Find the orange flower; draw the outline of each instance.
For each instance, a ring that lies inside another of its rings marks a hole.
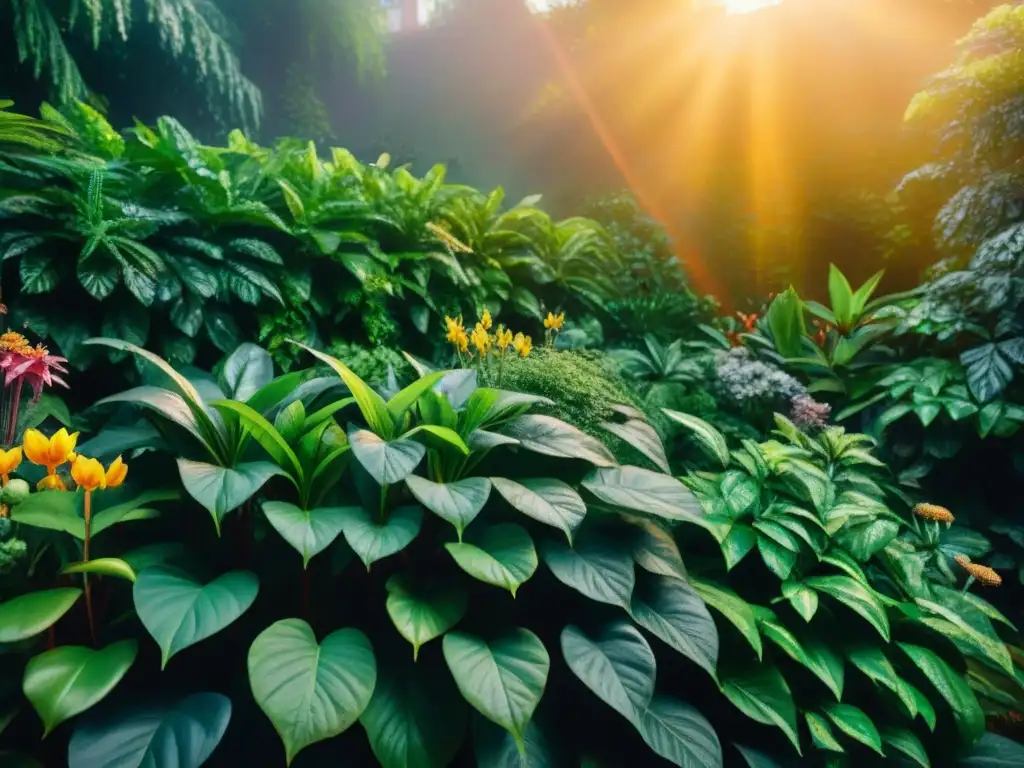
[[[104,488],[106,484],[106,474],[101,463],[97,459],[78,456],[71,468],[71,474],[78,486],[86,491],[93,491]]]
[[[6,450],[0,449],[0,476],[2,476],[3,482],[6,484],[9,474],[13,472],[19,466],[22,461],[22,448],[19,446]]]
[[[37,490],[43,491],[48,490],[63,491],[67,489],[61,476],[54,474],[48,474],[36,484]]]
[[[960,554],[953,559],[971,576],[985,586],[990,587],[997,587],[1001,585],[1003,579],[992,568],[983,565],[972,563],[967,555]]]
[[[955,518],[949,510],[941,506],[925,503],[921,503],[916,505],[913,509],[914,514],[928,521],[942,522],[948,524],[952,524]]]
[[[741,312],[737,312],[737,317],[741,320],[745,332],[750,333],[754,332],[756,328],[756,323],[759,316],[755,312],[748,315]]]
[[[118,456],[109,466],[106,471],[105,478],[105,487],[108,489],[116,488],[122,485],[126,477],[128,470],[127,464],[123,462],[122,457]]]

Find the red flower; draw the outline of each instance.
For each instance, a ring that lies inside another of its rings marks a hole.
[[[737,316],[742,322],[745,332],[750,333],[754,332],[756,322],[759,316],[755,312],[748,315],[741,312],[736,312]]]
[[[49,354],[48,349],[40,344],[33,348],[26,343],[20,344],[11,339],[5,344],[0,336],[0,370],[4,371],[4,386],[8,387],[14,384],[18,387],[23,383],[27,383],[32,387],[34,400],[39,400],[44,386],[51,386],[56,383],[67,388],[68,384],[54,372],[63,374],[69,372],[62,364],[68,362],[65,358]]]

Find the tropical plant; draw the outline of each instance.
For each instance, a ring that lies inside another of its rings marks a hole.
[[[811,436],[779,416],[776,437],[760,444],[750,441],[731,452],[724,437],[710,424],[682,413],[667,413],[695,433],[715,471],[691,473],[683,479],[695,491],[708,514],[697,522],[711,533],[721,554],[699,565],[690,550],[701,551],[704,543],[684,527],[675,533],[688,563],[690,583],[736,631],[722,633],[723,653],[718,677],[724,693],[739,710],[758,722],[778,728],[800,755],[846,753],[852,762],[871,752],[892,757],[899,753],[924,766],[955,751],[966,749],[985,732],[984,712],[964,673],[975,664],[989,676],[1008,678],[1019,702],[1018,670],[996,627],[1009,631],[1008,622],[983,598],[929,579],[924,568],[930,555],[930,532],[921,537],[923,520],[909,519],[897,511],[905,506],[871,452],[872,439],[832,427]],[[967,562],[964,568],[995,586],[1000,579],[990,569]]]
[[[15,145],[43,152],[53,152],[61,148],[65,133],[60,126],[7,110],[15,103],[9,100],[0,99],[0,147]]]
[[[646,351],[627,349],[611,350],[610,355],[620,366],[624,375],[635,380],[652,384],[671,382],[692,382],[704,372],[681,338],[667,345],[658,340],[654,335],[647,334],[642,338]]]

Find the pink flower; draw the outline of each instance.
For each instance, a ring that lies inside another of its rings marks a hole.
[[[39,400],[44,386],[51,386],[56,383],[67,388],[68,384],[54,372],[64,374],[68,372],[62,364],[68,362],[65,358],[49,354],[48,349],[40,344],[33,348],[22,335],[14,332],[9,332],[0,336],[0,368],[4,373],[4,386],[9,387],[14,384],[17,391],[24,382],[32,387],[34,400]]]
[[[791,399],[791,407],[790,420],[802,429],[822,429],[827,425],[831,410],[831,406],[827,404],[818,402],[808,395],[799,395]]]

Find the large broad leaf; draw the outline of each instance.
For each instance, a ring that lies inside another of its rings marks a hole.
[[[269,462],[251,462],[239,464],[231,468],[179,458],[177,463],[183,485],[190,495],[212,515],[219,536],[221,524],[226,515],[254,496],[272,476],[283,474],[280,468]]]
[[[931,764],[926,750],[919,738],[908,728],[892,727],[882,727],[881,732],[881,739],[884,744],[892,747],[910,758],[923,768],[930,768]]]
[[[353,453],[358,461],[377,482],[382,485],[397,483],[409,477],[426,454],[426,447],[417,441],[407,438],[400,438],[387,442],[369,430],[355,430],[348,435]]]
[[[1024,745],[993,733],[986,733],[981,738],[966,755],[960,758],[956,763],[957,768],[1018,768],[1024,764]]]
[[[414,579],[407,574],[396,574],[390,578],[386,584],[387,595],[386,606],[389,616],[401,635],[413,646],[413,659],[417,660],[420,647],[427,642],[443,635],[461,620],[467,609],[467,593],[458,586]]]
[[[467,709],[445,668],[421,663],[409,667],[389,661],[377,682],[372,699],[360,718],[360,722],[365,730],[375,757],[383,768],[441,768],[451,764],[462,743],[467,722]]]
[[[139,574],[133,589],[134,605],[141,621],[161,649],[163,668],[174,654],[219,632],[239,618],[253,603],[258,593],[259,583],[256,575],[245,571],[231,571],[204,585],[178,569],[157,565],[146,569]]]
[[[875,627],[887,642],[890,638],[890,627],[885,608],[881,602],[867,586],[851,577],[837,575],[808,578],[804,583],[809,587],[830,596],[855,611]]]
[[[273,360],[267,351],[252,343],[243,343],[225,360],[222,375],[228,396],[235,401],[245,402],[273,379]]]
[[[339,375],[354,397],[366,422],[373,431],[385,439],[392,437],[394,422],[384,399],[344,364],[338,360],[298,342],[292,342],[303,348],[328,365]]]
[[[534,452],[553,457],[584,460],[600,467],[609,467],[617,465],[614,456],[599,440],[560,420],[549,416],[532,414],[519,417],[505,427],[504,434],[519,441],[523,447]]]
[[[524,736],[531,718],[544,693],[550,665],[549,655],[541,641],[531,632],[521,628],[488,642],[475,636],[460,632],[448,632],[443,641],[444,657],[459,689],[466,701],[484,716],[509,732],[513,737],[521,754],[525,754]]]
[[[776,667],[760,665],[743,675],[731,675],[722,680],[722,690],[732,703],[749,717],[758,722],[780,728],[794,746],[798,753],[802,755],[799,738],[796,707],[790,690],[785,680]]]
[[[696,663],[714,677],[718,658],[719,640],[716,626],[704,602],[692,587],[674,578],[658,576],[649,576],[639,581],[632,597],[630,612],[635,621],[670,646]]]
[[[533,576],[538,564],[537,554],[529,534],[520,526],[512,524],[499,524],[487,528],[471,537],[469,542],[451,543],[444,545],[461,569],[482,582],[509,590],[514,597],[519,587]]]
[[[495,477],[491,479],[492,485],[511,506],[529,517],[564,531],[571,544],[574,532],[586,516],[586,506],[581,498],[568,484],[556,479],[529,479],[514,481],[505,478]]]
[[[571,670],[592,692],[633,724],[638,730],[642,728],[644,715],[654,695],[656,671],[656,663],[653,651],[641,633],[629,623],[621,621],[606,626],[595,639],[591,639],[575,626],[566,626],[561,635],[562,655]]]
[[[340,509],[342,516],[341,525],[344,536],[351,549],[358,555],[368,570],[373,563],[403,550],[416,538],[420,531],[423,518],[422,508],[415,506],[406,506],[389,511],[383,523],[376,519],[362,507],[346,507]]]
[[[464,530],[476,517],[483,508],[489,497],[492,485],[487,478],[473,477],[451,483],[435,483],[415,475],[409,475],[406,479],[406,484],[416,499],[425,507],[453,525],[461,542]]]
[[[828,286],[833,315],[843,331],[848,331],[854,320],[854,294],[852,288],[844,275],[835,264],[830,264]]]
[[[83,712],[104,699],[123,677],[134,662],[139,644],[134,640],[123,640],[99,650],[78,646],[63,646],[45,652],[31,659],[26,666],[22,684],[23,692],[44,723],[44,737],[62,722]]]
[[[727,442],[724,436],[709,423],[691,415],[663,408],[664,413],[671,419],[691,431],[698,442],[705,452],[718,461],[722,469],[728,468],[731,458]]]
[[[197,419],[194,410],[182,396],[164,388],[153,386],[141,386],[105,398],[97,402],[97,406],[112,403],[128,403],[146,408],[159,414],[169,421],[184,429],[196,439],[213,457],[217,456],[217,445],[205,431],[203,426]]]
[[[0,643],[13,643],[28,639],[45,631],[64,615],[74,604],[82,594],[82,590],[77,588],[59,588],[25,594],[14,598],[0,605]]]
[[[777,352],[784,357],[789,358],[800,357],[802,350],[802,346],[806,333],[803,304],[793,287],[789,287],[773,300],[767,312],[767,321]]]
[[[664,446],[656,430],[645,421],[637,419],[631,419],[624,423],[603,422],[601,426],[627,443],[649,459],[658,469],[667,474],[671,472]]]
[[[310,559],[328,547],[342,531],[346,513],[344,508],[328,507],[306,510],[288,502],[271,501],[263,503],[262,508],[267,519],[279,534],[297,551],[302,555],[304,569],[308,564]]]
[[[637,518],[631,521],[634,527],[633,536],[632,555],[636,564],[649,573],[687,580],[687,573],[679,548],[670,532],[653,520]]]
[[[231,716],[231,701],[225,696],[215,693],[201,693],[188,696],[168,706],[135,706],[112,717],[93,718],[77,727],[70,741],[68,752],[68,768],[94,768],[98,766],[116,766],[120,768],[199,768],[210,756],[226,732]]]
[[[926,613],[920,614],[920,621],[946,635],[965,653],[985,659],[1004,670],[1011,677],[1015,675],[1014,663],[1007,645],[998,636],[990,623],[982,619],[982,629],[977,628],[964,619],[960,613],[937,603],[919,598],[915,602],[927,611],[943,618],[936,619]]]
[[[656,696],[644,714],[641,735],[653,751],[673,764],[685,768],[721,768],[723,761],[721,745],[712,725],[694,707],[665,696]]]
[[[377,665],[370,641],[361,631],[349,628],[334,631],[318,644],[311,628],[306,622],[296,619],[285,619],[273,624],[257,636],[248,653],[248,673],[254,699],[270,720],[283,741],[288,765],[300,751],[311,744],[339,735],[357,721],[370,702],[377,681]]]
[[[559,581],[593,600],[629,609],[635,582],[635,574],[632,554],[626,542],[613,540],[609,537],[586,531],[572,548],[559,541],[547,540],[541,544],[541,555],[545,563]]]
[[[972,393],[979,402],[986,403],[1002,392],[1013,378],[1014,372],[1010,360],[1003,352],[1003,344],[990,343],[965,351],[961,356],[960,360],[966,368],[967,383]]]
[[[582,485],[591,493],[606,504],[660,517],[671,521],[700,521],[704,516],[703,508],[693,493],[676,478],[636,467],[623,467],[595,469],[583,481]]]
[[[472,720],[473,747],[477,768],[524,768],[524,763],[531,768],[561,768],[564,764],[561,760],[564,756],[558,753],[558,744],[550,736],[550,730],[541,727],[536,716],[528,724],[522,741],[526,756],[525,762],[520,750],[519,745],[510,733],[479,715],[475,715]]]
[[[719,612],[736,627],[753,648],[760,660],[763,650],[763,646],[761,636],[758,630],[756,618],[749,604],[733,591],[720,585],[691,578],[689,584],[705,602],[709,606]]]
[[[844,703],[834,702],[825,705],[823,709],[825,713],[838,729],[848,736],[867,746],[879,754],[884,756],[880,735],[875,725],[867,714],[858,708]]]
[[[979,738],[985,730],[985,719],[984,714],[974,694],[962,676],[930,649],[906,643],[897,643],[900,647],[928,679],[952,710],[958,729],[965,740],[972,742]]]
[[[11,511],[12,519],[20,524],[68,533],[80,540],[84,540],[84,494],[66,493],[33,493],[29,498],[14,507]],[[157,502],[177,500],[179,496],[178,492],[155,490],[147,491],[126,501],[121,501],[127,494],[121,488],[93,496],[91,530],[92,539],[117,523],[156,518],[160,513],[145,506]]]

